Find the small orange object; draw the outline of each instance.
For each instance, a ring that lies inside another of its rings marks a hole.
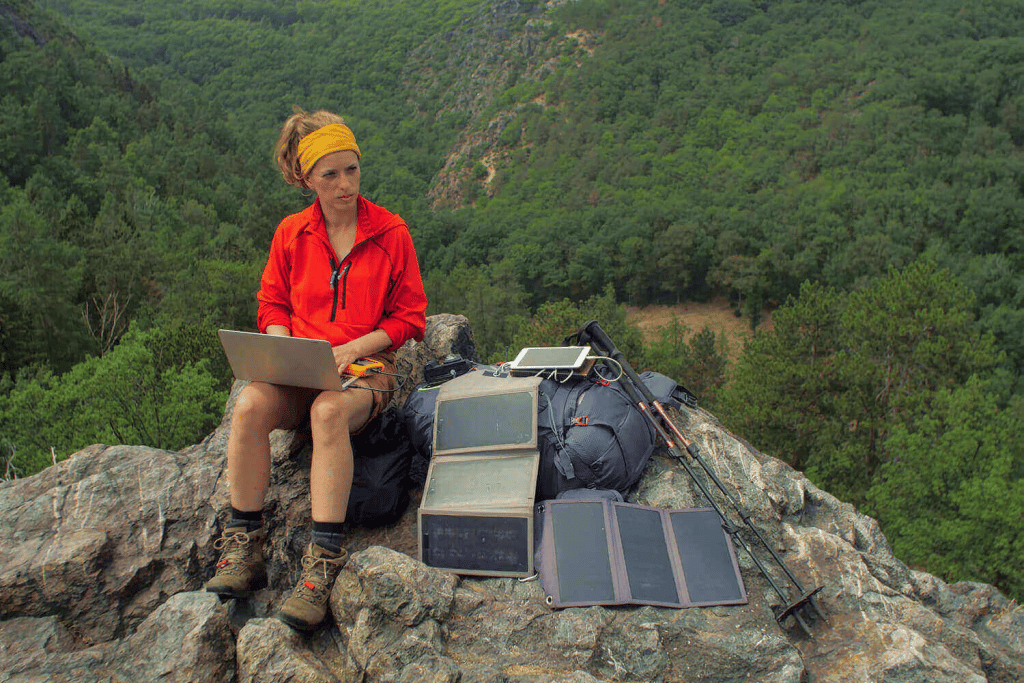
[[[355,377],[361,377],[381,369],[385,366],[382,362],[369,359],[360,359],[349,365],[343,373]]]

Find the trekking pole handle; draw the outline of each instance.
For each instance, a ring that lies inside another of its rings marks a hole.
[[[647,404],[652,405],[657,402],[655,398],[636,372],[629,364],[622,352],[617,349],[615,345],[601,327],[595,319],[586,323],[577,334],[580,343],[588,343],[604,355],[614,360],[621,368],[624,374],[635,384],[643,399]]]
[[[612,358],[619,352],[615,345],[600,326],[596,320],[591,320],[584,324],[579,333],[579,337],[581,342],[589,343],[593,346],[601,353]]]

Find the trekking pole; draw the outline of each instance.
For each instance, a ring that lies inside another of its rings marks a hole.
[[[725,530],[745,550],[772,588],[782,600],[784,604],[772,607],[776,618],[780,625],[791,615],[809,637],[813,637],[800,613],[801,609],[809,605],[823,622],[828,623],[813,597],[822,587],[807,591],[752,522],[749,514],[743,509],[700,455],[698,448],[684,436],[658,400],[654,397],[611,340],[595,321],[590,321],[583,326],[575,336],[581,344],[589,343],[599,352],[619,365],[623,374],[630,380],[622,385],[668,447],[671,454],[683,467],[721,518]],[[739,533],[739,529],[727,520],[722,510],[702,480],[698,478],[667,430],[666,426],[726,498],[743,521],[769,553],[800,594],[796,600],[791,601],[786,591],[776,583],[760,560]],[[660,421],[655,418],[648,405],[659,415]]]

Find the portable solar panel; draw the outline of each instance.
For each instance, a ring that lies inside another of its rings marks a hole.
[[[732,545],[714,509],[667,510],[604,500],[557,500],[544,502],[538,509],[536,524],[540,527],[539,565],[540,579],[552,606],[561,607],[595,605],[642,604],[676,607],[746,604],[747,598]]]
[[[506,509],[478,509],[458,510],[449,509],[419,510],[419,524],[421,561],[427,565],[460,574],[475,575],[525,577],[533,575],[533,517],[522,507]]]
[[[537,450],[538,390],[542,379],[535,377],[490,377],[478,372],[469,372],[442,385],[438,393],[434,424],[433,453],[438,456],[512,449]]]
[[[427,565],[462,574],[526,577],[534,573],[534,528],[533,511],[539,456],[537,448],[537,413],[539,378],[487,377],[471,372],[445,383],[439,391],[434,423],[434,448],[418,516],[420,559]]]

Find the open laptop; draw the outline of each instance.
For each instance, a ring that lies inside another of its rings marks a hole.
[[[340,391],[347,387],[353,378],[339,376],[330,343],[326,341],[221,329],[218,335],[236,379],[265,382],[274,384]]]

